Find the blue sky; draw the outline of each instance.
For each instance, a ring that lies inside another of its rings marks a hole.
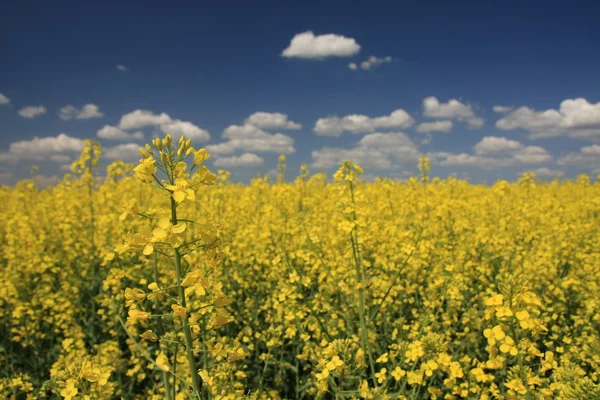
[[[236,179],[246,181],[258,173],[273,170],[280,153],[287,153],[290,174],[295,175],[303,162],[314,171],[335,171],[335,165],[347,157],[356,160],[370,176],[405,177],[416,171],[417,157],[427,154],[432,160],[432,173],[443,177],[453,174],[476,181],[502,179],[514,180],[521,171],[535,170],[542,177],[600,174],[600,29],[596,18],[600,9],[592,3],[510,2],[234,2],[209,4],[202,2],[144,2],[30,2],[5,3],[0,14],[0,52],[0,182],[9,184],[28,176],[29,165],[40,165],[48,183],[58,179],[86,138],[98,138],[106,150],[105,166],[116,156],[137,162],[136,146],[167,130],[191,133],[196,147],[206,147],[213,153],[209,166],[231,170]]]

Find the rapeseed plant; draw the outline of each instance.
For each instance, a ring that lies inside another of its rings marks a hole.
[[[453,178],[433,178],[428,160],[420,160],[420,176],[399,183],[385,178],[368,183],[362,180],[360,166],[344,162],[331,183],[325,173],[311,174],[306,165],[292,182],[284,157],[279,160],[277,178],[261,177],[244,186],[232,182],[228,171],[211,172],[205,165],[209,154],[192,148],[190,141],[165,136],[143,147],[138,165],[116,162],[106,167],[106,179],[101,179],[100,146],[87,142],[73,170],[55,186],[40,190],[36,176],[0,190],[5,212],[0,215],[0,366],[0,398],[103,399],[235,399],[415,399],[597,399],[600,385],[600,278],[596,270],[600,260],[600,184],[582,176],[574,180],[542,182],[529,173],[513,184],[502,180],[488,187]]]

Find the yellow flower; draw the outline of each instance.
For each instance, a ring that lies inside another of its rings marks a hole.
[[[139,212],[135,206],[136,201],[137,200],[133,199],[129,201],[128,205],[123,208],[124,212],[120,215],[119,220],[122,221],[126,219],[128,215],[138,215]]]
[[[386,376],[387,370],[388,369],[384,368],[375,374],[375,376],[379,384],[383,383],[384,380],[386,380]]]
[[[326,369],[330,371],[332,371],[336,370],[344,365],[344,362],[338,357],[340,356],[335,355],[326,365]]]
[[[185,200],[196,200],[194,189],[188,187],[189,183],[187,179],[177,179],[174,185],[164,185],[167,189],[172,191],[172,197],[177,203],[181,203]]]
[[[149,340],[154,342],[158,341],[158,336],[151,330],[146,330],[145,332],[140,335],[140,337],[145,338],[143,339]]]
[[[170,367],[168,359],[166,355],[162,352],[157,356],[155,363],[161,370],[165,371],[169,371]]]
[[[398,381],[403,377],[406,375],[406,371],[401,368],[402,367],[397,366],[391,374],[393,378],[397,381]]]
[[[171,307],[175,316],[183,318],[186,316],[186,308],[176,304],[172,304]]]
[[[64,389],[60,391],[60,395],[64,397],[65,400],[70,400],[75,396],[77,395],[78,391],[78,389],[74,385],[78,382],[77,381],[73,379],[68,379],[70,380],[67,380],[65,389]]]
[[[126,287],[124,296],[126,300],[125,305],[127,307],[140,300],[143,300],[146,296],[145,292],[140,289],[135,289],[127,288]]]

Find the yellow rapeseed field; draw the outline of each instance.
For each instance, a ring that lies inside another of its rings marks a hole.
[[[430,178],[427,158],[420,161],[421,175],[402,183],[386,179],[364,183],[360,166],[346,161],[330,181],[324,174],[312,174],[305,165],[295,178],[280,157],[278,178],[255,178],[250,185],[232,184],[226,171],[211,171],[203,164],[210,154],[193,148],[189,140],[174,140],[168,135],[145,146],[138,166],[117,162],[100,169],[101,146],[90,140],[67,176],[55,186],[41,191],[34,178],[0,189],[0,274],[0,399],[573,399],[600,399],[600,182],[592,183],[588,177],[543,183],[526,173],[516,184],[500,181],[489,187],[460,180]]]

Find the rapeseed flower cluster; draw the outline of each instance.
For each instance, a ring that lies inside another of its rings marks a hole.
[[[71,171],[56,186],[41,190],[34,178],[0,190],[4,211],[0,216],[0,321],[0,398],[15,399],[308,399],[600,399],[600,184],[582,175],[575,180],[542,182],[527,173],[516,183],[500,181],[489,187],[460,180],[432,178],[428,159],[419,160],[420,175],[401,183],[383,178],[367,183],[361,179],[361,167],[346,161],[330,180],[324,173],[312,174],[305,164],[291,183],[285,157],[279,159],[276,178],[260,177],[245,185],[231,183],[228,171],[211,172],[205,165],[207,150],[193,148],[189,140],[165,136],[140,149],[141,159],[135,166],[119,161],[105,167],[100,164],[101,147],[89,141]]]

